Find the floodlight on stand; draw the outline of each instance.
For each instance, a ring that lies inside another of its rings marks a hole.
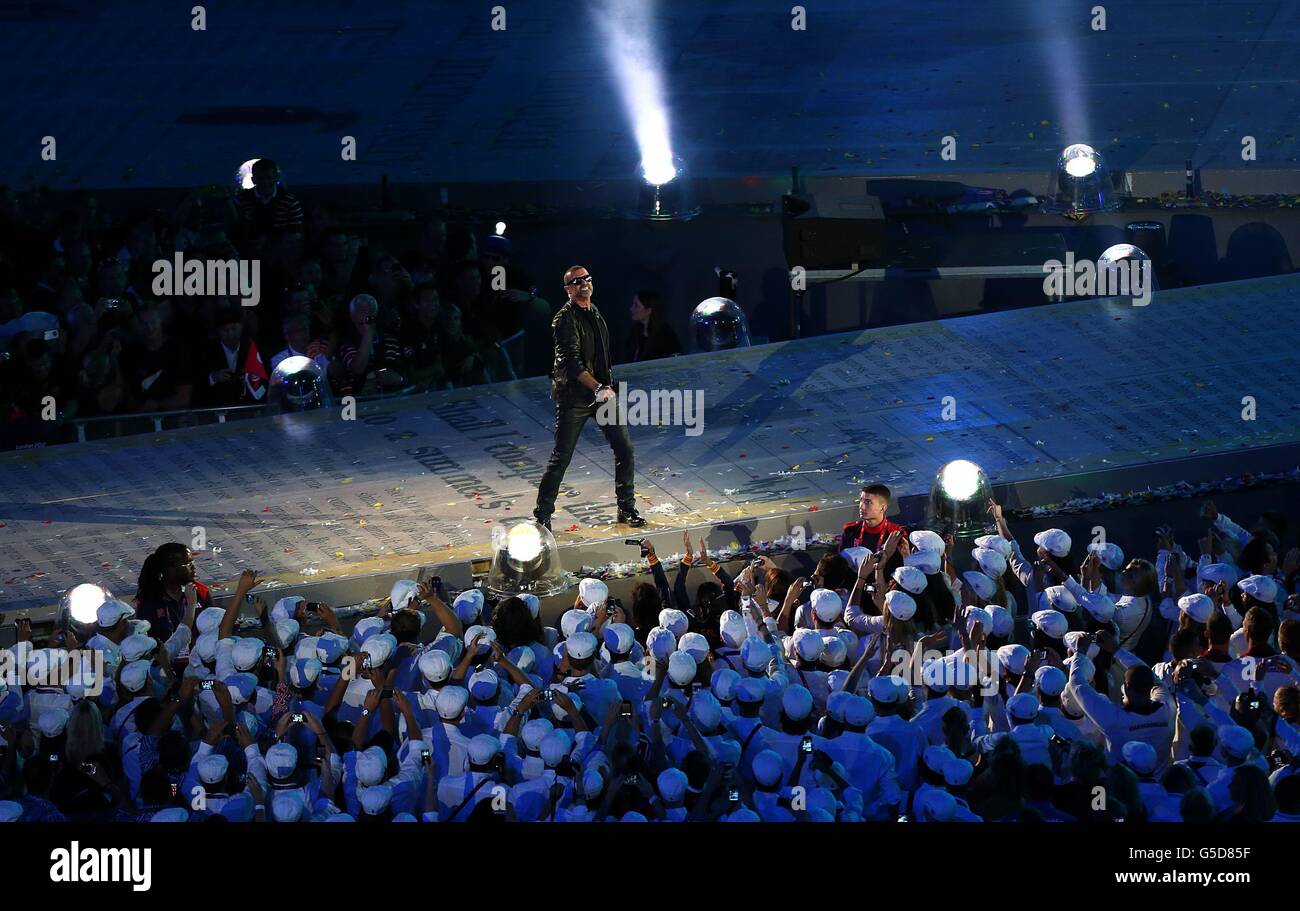
[[[658,222],[690,220],[700,213],[701,209],[695,201],[693,187],[684,164],[678,157],[648,159],[642,162],[638,175],[638,195],[635,209],[629,213],[631,217]]]
[[[1055,168],[1050,179],[1048,191],[1042,202],[1042,212],[1080,219],[1095,212],[1114,211],[1120,207],[1120,201],[1112,185],[1110,173],[1101,155],[1089,145],[1077,143],[1065,148],[1058,157]]]
[[[987,532],[990,520],[987,511],[991,495],[991,486],[983,470],[976,464],[967,460],[954,460],[943,465],[935,475],[926,511],[926,526],[942,535],[950,534],[961,537],[974,537]]]
[[[106,601],[112,599],[113,595],[103,586],[93,583],[82,583],[66,591],[61,598],[61,615],[78,624],[97,624],[97,611]]]
[[[561,593],[572,585],[572,579],[564,572],[555,540],[551,531],[532,519],[519,518],[506,520],[493,528],[491,563],[483,589],[503,597],[526,593],[542,597]]]
[[[711,297],[701,302],[694,310],[690,318],[698,351],[715,351],[746,347],[751,345],[746,315],[735,301],[724,297]]]

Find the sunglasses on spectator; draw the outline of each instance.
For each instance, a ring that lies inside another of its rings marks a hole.
[[[571,286],[575,286],[592,281],[593,277],[589,274],[587,275],[577,276],[567,281],[565,284]]]

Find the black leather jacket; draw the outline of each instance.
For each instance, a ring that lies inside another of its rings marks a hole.
[[[589,371],[601,384],[612,385],[613,380],[607,324],[594,304],[589,307],[599,332],[593,334],[589,321],[580,318],[575,311],[576,306],[570,301],[563,305],[553,319],[554,357],[552,372],[552,399],[558,402],[589,402],[594,395],[577,379],[582,372]],[[602,376],[596,367],[598,345],[603,350],[605,363],[609,366],[608,375]]]

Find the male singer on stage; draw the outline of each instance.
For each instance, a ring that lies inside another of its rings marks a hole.
[[[554,447],[541,480],[533,516],[549,529],[557,495],[581,432],[588,418],[596,414],[599,406],[615,396],[607,325],[593,302],[593,278],[585,267],[576,264],[564,273],[564,285],[568,299],[553,319],[554,357],[552,372],[552,397],[556,404],[556,422]],[[627,427],[620,423],[601,424],[601,428],[615,455],[615,491],[619,523],[641,528],[646,522],[635,509],[633,449]],[[617,416],[617,409],[606,409]]]

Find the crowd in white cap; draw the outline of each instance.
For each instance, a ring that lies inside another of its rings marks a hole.
[[[1300,627],[1292,601],[1300,550],[1278,560],[1278,533],[1264,523],[1248,533],[1220,515],[1193,562],[1163,528],[1154,561],[1129,560],[1114,542],[1079,548],[1060,528],[1040,531],[1028,558],[993,503],[998,533],[977,538],[967,561],[950,540],[928,530],[889,535],[877,554],[858,547],[824,557],[812,579],[780,585],[771,561],[745,567],[733,580],[711,564],[726,589],[727,609],[712,617],[688,603],[663,604],[653,627],[627,614],[598,579],[582,579],[574,604],[547,627],[531,594],[486,602],[477,588],[444,599],[435,584],[399,581],[382,611],[345,632],[329,608],[292,597],[253,606],[264,627],[260,636],[237,635],[235,619],[256,574],[244,573],[229,609],[188,603],[185,620],[167,642],[153,640],[128,603],[107,600],[84,639],[63,643],[81,662],[62,686],[0,682],[5,820],[114,819],[273,821],[656,821],[1299,820],[1300,816]],[[20,640],[8,657],[22,668],[58,666],[67,654]]]

